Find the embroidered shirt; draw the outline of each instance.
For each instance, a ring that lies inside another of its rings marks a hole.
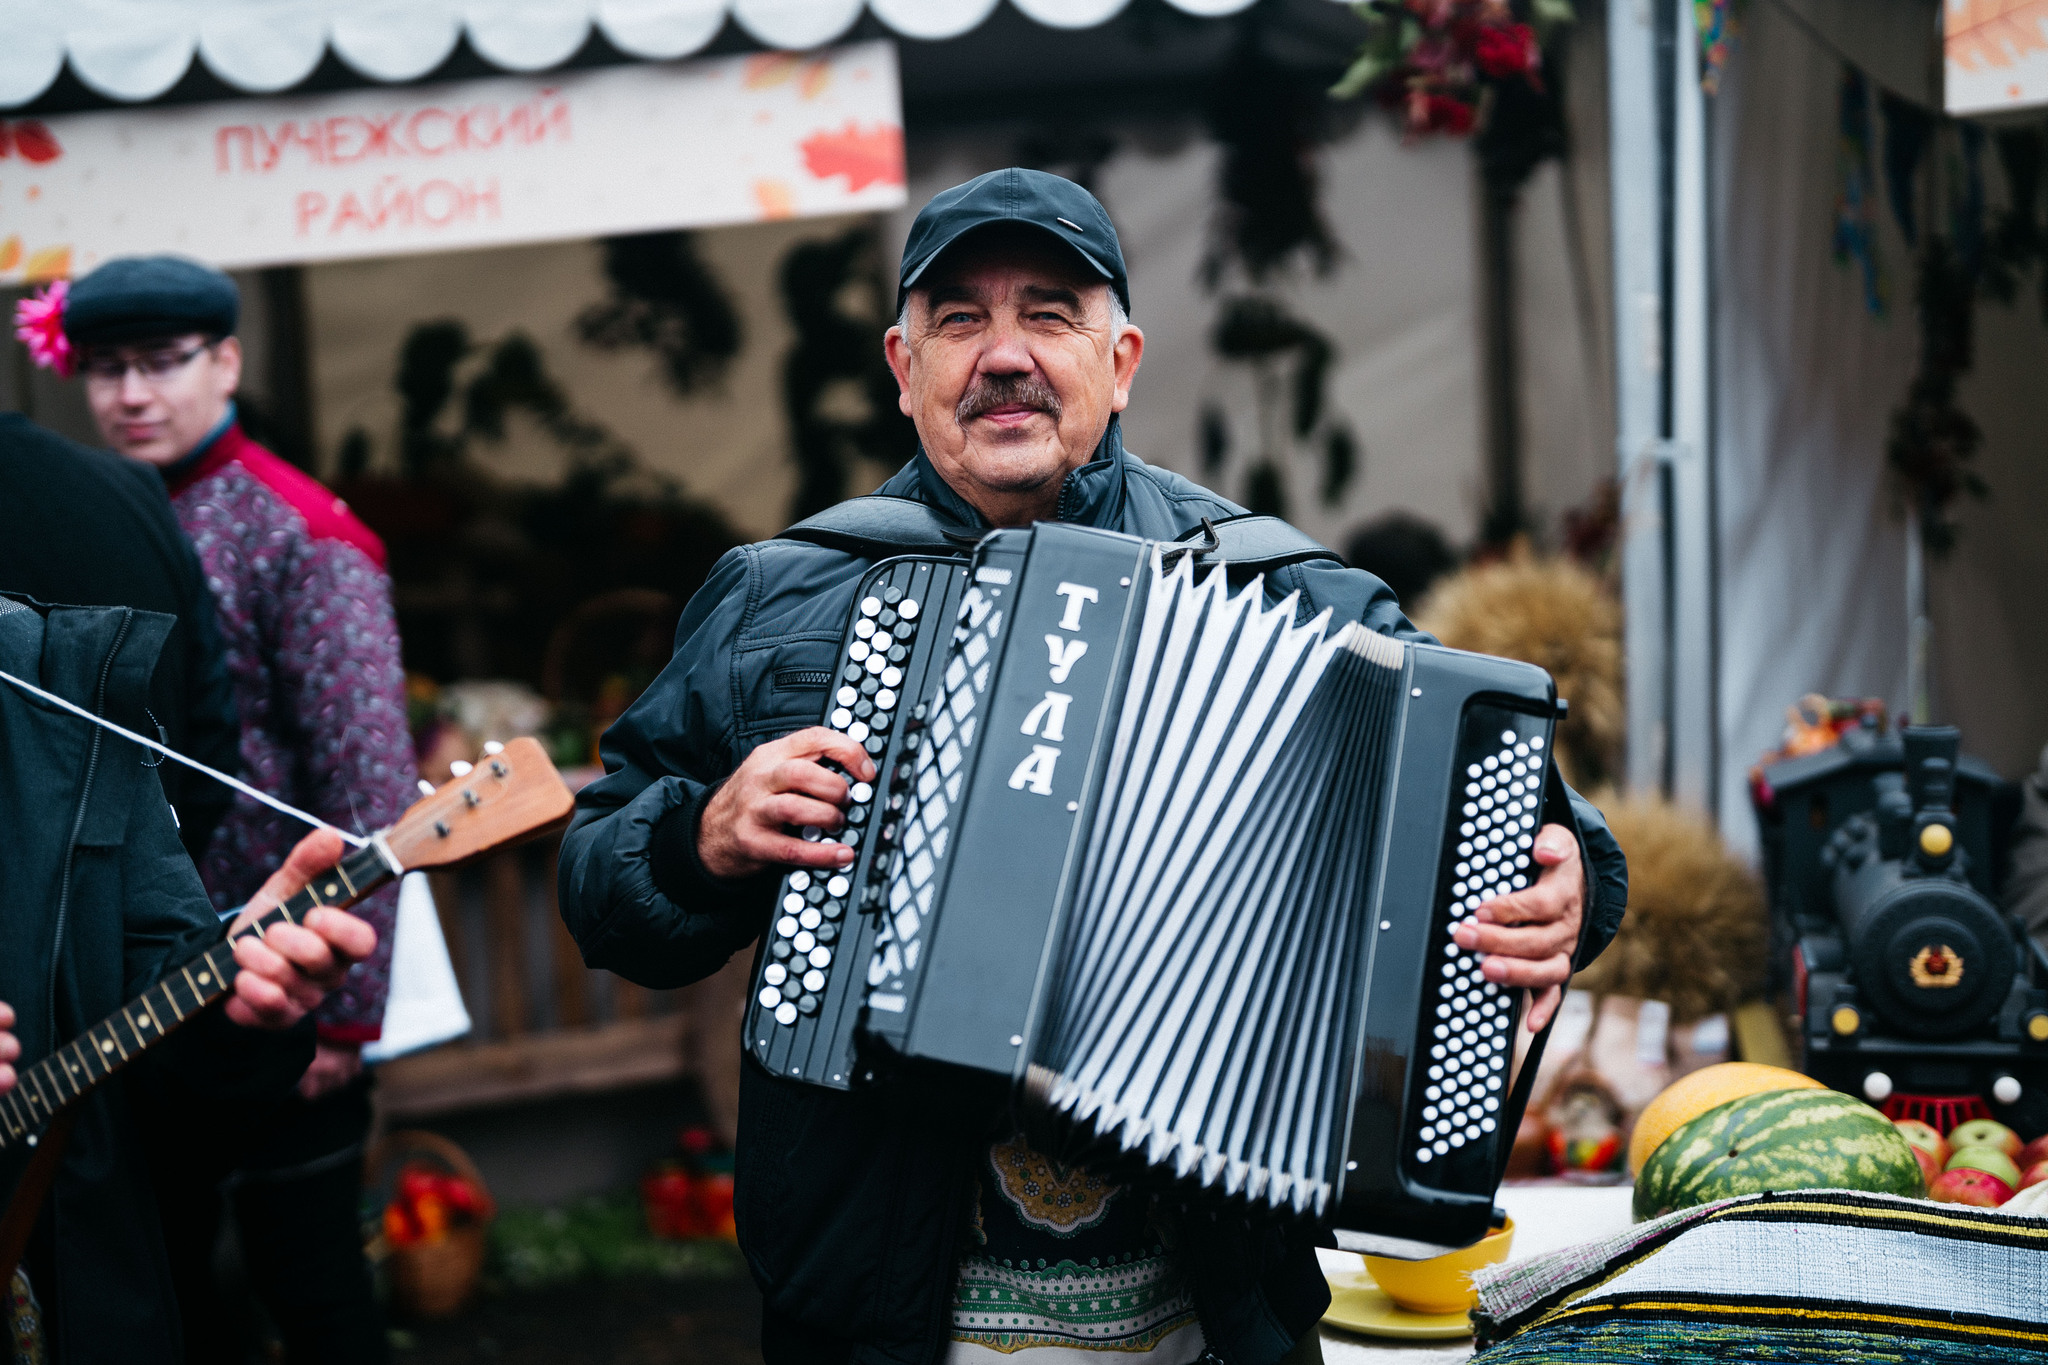
[[[1204,1354],[1204,1338],[1195,1314],[1192,1295],[1155,1221],[1150,1199],[1080,1167],[1069,1167],[1034,1150],[1021,1135],[991,1146],[979,1177],[973,1238],[956,1284],[948,1365],[1003,1361],[1013,1365],[1043,1365],[1105,1361],[1105,1353],[1154,1365],[1185,1365]]]
[[[165,472],[177,520],[196,548],[214,600],[240,720],[244,780],[345,830],[368,831],[393,823],[417,794],[416,763],[407,726],[403,674],[383,545],[329,490],[230,426],[197,456]],[[306,831],[296,822],[244,796],[237,797],[200,862],[201,878],[218,910],[233,908],[253,894]],[[333,1041],[368,1041],[379,1037],[388,988],[397,888],[393,885],[352,908],[378,932],[378,947],[315,1012],[321,1035]]]

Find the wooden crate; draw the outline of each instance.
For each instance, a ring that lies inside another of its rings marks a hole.
[[[413,1121],[473,1108],[689,1078],[696,1080],[728,1142],[735,1136],[740,1039],[750,954],[738,953],[720,974],[681,990],[648,990],[607,972],[587,968],[561,920],[556,896],[557,836],[488,855],[457,871],[430,874],[434,898],[474,1031],[464,1040],[385,1064],[379,1069],[379,1107],[387,1121]]]

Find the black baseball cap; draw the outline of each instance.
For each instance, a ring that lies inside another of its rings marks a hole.
[[[185,257],[165,255],[111,259],[72,284],[65,303],[64,324],[69,341],[78,346],[120,344],[197,333],[216,338],[234,334],[239,320],[239,292],[232,279],[222,271]]]
[[[909,290],[939,256],[962,237],[978,229],[1000,223],[1018,223],[1037,228],[1070,247],[1083,262],[1109,284],[1127,315],[1131,310],[1127,271],[1116,232],[1103,205],[1085,188],[1065,178],[1042,171],[1013,167],[990,172],[935,195],[914,219],[904,248],[899,277],[898,313],[902,308]]]

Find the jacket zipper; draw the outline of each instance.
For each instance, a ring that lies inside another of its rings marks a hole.
[[[57,1025],[57,1001],[62,945],[68,914],[69,891],[78,840],[81,835],[105,731],[95,726],[87,766],[62,873],[50,963],[48,995],[48,1026],[53,1052],[59,1040]],[[125,609],[111,647],[103,659],[94,696],[94,714],[104,712],[106,687],[112,664],[124,642],[132,620],[132,611]]]

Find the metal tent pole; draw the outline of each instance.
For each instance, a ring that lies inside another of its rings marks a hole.
[[[1711,406],[1711,303],[1707,200],[1707,131],[1690,0],[1611,0],[1608,42],[1616,325],[1618,475],[1623,489],[1621,546],[1629,727],[1628,782],[1637,791],[1658,791],[1710,812],[1716,810],[1719,768],[1717,710],[1718,648]]]

